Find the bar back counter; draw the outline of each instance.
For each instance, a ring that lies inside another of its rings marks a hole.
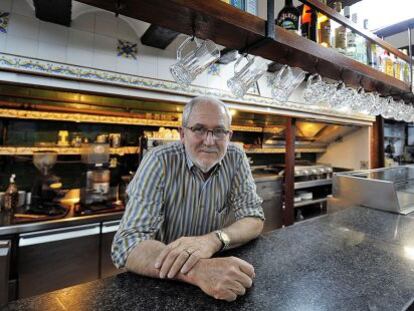
[[[253,264],[256,272],[256,276],[253,287],[242,297],[231,303],[216,300],[205,295],[200,289],[184,283],[146,278],[129,273],[125,273],[112,277],[13,302],[6,306],[4,310],[202,310],[409,310],[414,300],[414,216],[404,216],[357,206],[267,233],[245,246],[222,254],[237,256]]]

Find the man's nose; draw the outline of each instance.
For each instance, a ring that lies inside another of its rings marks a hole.
[[[204,140],[205,144],[210,145],[216,144],[215,143],[215,142],[214,138],[213,133],[212,131],[208,131],[206,134],[206,136]]]

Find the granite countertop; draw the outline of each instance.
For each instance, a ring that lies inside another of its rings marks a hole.
[[[354,207],[332,214],[300,223],[268,233],[245,246],[227,253],[244,259],[253,264],[257,273],[253,287],[242,297],[231,303],[215,300],[205,295],[197,288],[184,283],[147,278],[127,273],[10,303],[4,310],[203,310],[382,310],[403,310],[413,303],[414,293],[414,217],[403,216],[361,207]]]

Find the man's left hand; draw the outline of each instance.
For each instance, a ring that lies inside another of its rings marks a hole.
[[[160,270],[160,278],[174,278],[180,270],[184,274],[188,273],[197,262],[201,259],[211,258],[221,247],[221,243],[213,232],[206,235],[194,237],[182,237],[174,241],[167,245],[157,258],[155,262],[155,268]]]

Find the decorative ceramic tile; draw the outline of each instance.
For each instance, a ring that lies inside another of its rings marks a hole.
[[[118,44],[117,49],[118,53],[117,56],[125,57],[126,58],[131,58],[135,59],[138,57],[136,57],[138,52],[137,45],[137,43],[133,43],[131,42],[118,39]]]
[[[1,12],[0,10],[0,32],[3,33],[7,33],[7,28],[8,26],[10,13],[8,12]]]
[[[50,76],[70,78],[70,79],[105,83],[114,85],[134,87],[148,90],[161,91],[190,96],[196,96],[201,94],[215,96],[225,100],[242,104],[252,104],[256,106],[278,109],[282,111],[286,109],[294,109],[298,111],[313,114],[321,114],[338,117],[342,116],[372,122],[376,118],[362,114],[352,114],[344,112],[333,111],[325,107],[310,107],[303,103],[289,103],[289,107],[276,103],[272,98],[248,94],[242,99],[238,99],[228,91],[192,85],[184,87],[174,82],[149,78],[145,78],[138,76],[118,73],[78,66],[69,65],[39,60],[0,53],[0,69],[24,72],[34,74],[47,74]]]
[[[207,74],[209,75],[216,76],[220,76],[220,65],[216,63],[215,63],[211,65],[210,65],[207,70]]]

